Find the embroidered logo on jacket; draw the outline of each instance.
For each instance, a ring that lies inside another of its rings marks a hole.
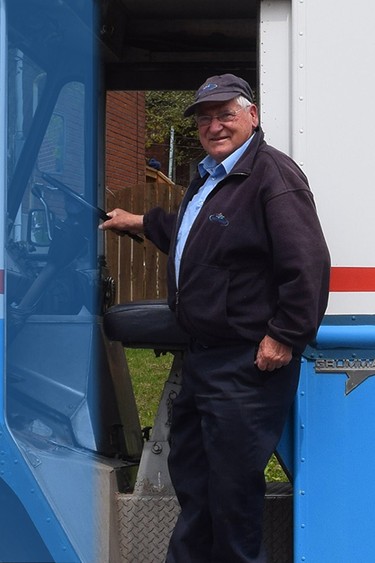
[[[217,214],[212,214],[209,216],[209,220],[214,223],[218,223],[221,226],[225,227],[229,225],[229,220],[221,213],[215,213]]]

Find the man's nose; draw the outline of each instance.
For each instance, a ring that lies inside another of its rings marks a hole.
[[[214,130],[221,130],[223,127],[223,125],[219,119],[215,116],[213,116],[209,127],[211,131]]]

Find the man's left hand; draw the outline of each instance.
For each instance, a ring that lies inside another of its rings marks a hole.
[[[289,364],[292,358],[292,347],[281,343],[266,335],[260,343],[256,357],[255,363],[260,371],[271,371],[280,368]]]

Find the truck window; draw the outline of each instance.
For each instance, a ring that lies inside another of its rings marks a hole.
[[[65,83],[57,94],[56,102],[50,114],[47,128],[39,141],[41,147],[35,153],[34,162],[28,163],[30,170],[29,176],[24,183],[24,190],[21,198],[13,179],[18,166],[25,166],[22,154],[24,147],[36,137],[38,142],[38,108],[43,101],[43,95],[49,86],[47,74],[19,48],[11,46],[9,50],[8,107],[8,173],[9,199],[12,206],[17,197],[21,201],[15,217],[10,236],[14,253],[22,249],[29,260],[34,263],[47,253],[52,233],[46,235],[43,229],[44,225],[42,213],[30,215],[31,210],[45,211],[41,198],[45,200],[54,220],[66,218],[66,203],[64,193],[45,182],[42,175],[46,173],[57,178],[82,196],[85,188],[84,147],[85,85],[77,81]],[[40,218],[39,233],[40,239],[38,239],[36,218],[33,225],[35,239],[30,238],[30,223],[34,216]]]
[[[93,76],[92,65],[86,61],[92,57],[93,50],[89,34],[87,48],[83,48],[74,33],[81,34],[82,21],[62,3],[40,2],[40,10],[27,22],[29,3],[20,0],[9,5],[8,78],[8,105],[7,168],[9,236],[7,247],[7,298],[10,309],[8,328],[12,329],[13,314],[22,314],[25,320],[31,314],[77,314],[84,306],[80,285],[77,281],[77,270],[71,263],[80,261],[80,270],[90,270],[96,254],[96,228],[93,215],[71,196],[75,194],[91,204],[96,198],[94,147],[95,125],[93,121]],[[66,257],[65,264],[60,264],[47,283],[30,297],[30,290],[36,279],[45,269],[54,253],[62,253],[76,234],[77,256]],[[59,245],[55,242],[65,232],[67,240]],[[79,53],[73,48],[80,45]]]

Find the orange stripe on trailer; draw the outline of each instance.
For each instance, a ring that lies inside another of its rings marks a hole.
[[[330,292],[375,292],[375,268],[357,267],[334,267],[331,269]]]

